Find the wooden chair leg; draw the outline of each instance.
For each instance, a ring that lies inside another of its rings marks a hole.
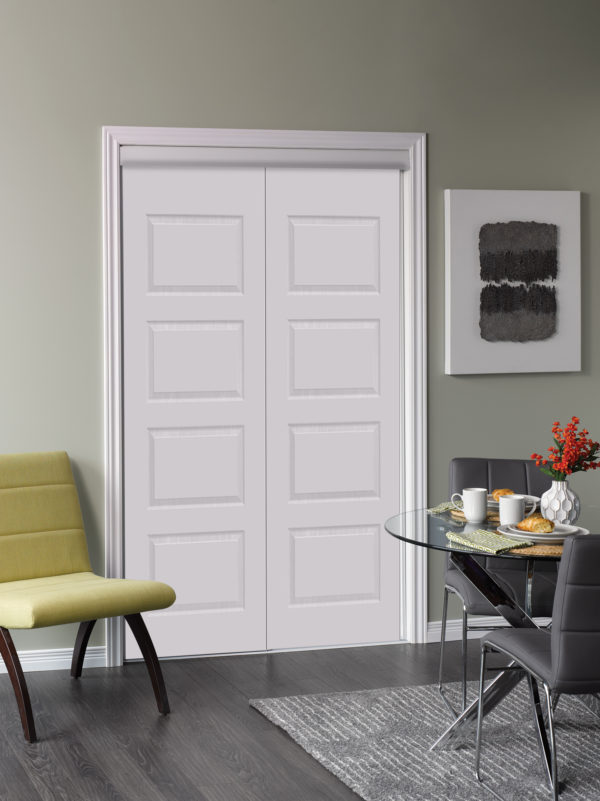
[[[74,648],[71,667],[71,677],[78,679],[81,675],[84,659],[89,639],[94,626],[97,620],[83,621],[79,627]]]
[[[30,699],[27,686],[22,669],[12,638],[8,629],[0,627],[0,651],[12,684],[18,707],[25,739],[31,743],[37,740]]]
[[[159,712],[162,714],[168,714],[170,710],[166,689],[160,665],[151,639],[140,613],[124,616],[136,640],[144,658],[149,673],[153,688]]]

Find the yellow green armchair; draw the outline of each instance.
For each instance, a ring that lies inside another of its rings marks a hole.
[[[166,715],[170,710],[161,668],[151,639],[140,613],[170,606],[175,600],[174,590],[162,582],[104,578],[92,573],[77,492],[67,454],[63,452],[0,455],[0,650],[14,689],[25,737],[30,742],[37,740],[28,690],[20,663],[9,629],[29,629],[73,622],[80,622],[71,668],[71,676],[79,679],[90,634],[97,619],[123,615],[136,639],[148,668],[159,711]]]

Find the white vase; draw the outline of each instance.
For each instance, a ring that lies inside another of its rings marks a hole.
[[[570,524],[577,520],[580,512],[580,500],[576,493],[570,489],[568,481],[564,480],[553,480],[550,488],[541,496],[540,507],[542,515],[547,519],[559,523]]]

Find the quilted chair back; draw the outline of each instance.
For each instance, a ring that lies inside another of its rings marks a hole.
[[[509,488],[516,492],[540,497],[551,485],[551,479],[542,473],[533,460],[505,459],[492,459],[468,457],[456,457],[451,460],[449,471],[449,496],[455,492],[461,492],[464,487],[484,487],[490,491],[501,488]],[[536,563],[535,571],[538,580],[534,580],[533,593],[533,614],[541,616],[549,616],[552,610],[556,572],[556,563],[541,560]],[[525,563],[496,557],[481,557],[480,561],[486,568],[501,577],[513,590],[519,603],[524,603],[527,576]],[[456,569],[447,558],[447,570]]]
[[[560,693],[598,693],[600,689],[600,535],[577,535],[566,538],[559,570],[553,611],[551,636],[552,662],[551,688]]]
[[[490,490],[504,488],[509,488],[516,492],[540,497],[551,486],[551,479],[540,471],[533,460],[470,458],[453,458],[450,463],[449,487],[450,493],[461,492],[466,487],[484,487]]]
[[[4,582],[91,571],[87,546],[79,502],[68,456],[65,452],[0,455],[0,582]]]

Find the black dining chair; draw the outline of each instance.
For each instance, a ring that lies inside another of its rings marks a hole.
[[[553,610],[551,631],[534,628],[512,628],[493,632],[481,638],[481,659],[476,750],[476,773],[481,782],[480,767],[483,710],[482,697],[487,654],[491,651],[501,652],[515,662],[527,673],[534,712],[541,724],[540,731],[545,733],[544,718],[546,719],[549,739],[543,746],[547,754],[546,767],[547,776],[555,801],[558,799],[559,791],[554,722],[554,706],[559,694],[594,694],[600,692],[600,535],[574,535],[566,539],[559,568]],[[537,685],[538,681],[544,689],[546,710],[544,715]]]
[[[551,486],[551,479],[540,471],[533,460],[469,458],[453,458],[450,463],[449,476],[449,497],[456,492],[461,492],[466,487],[485,487],[490,491],[501,488],[509,488],[518,493],[539,496]],[[466,709],[467,687],[467,640],[469,631],[481,631],[484,626],[470,624],[468,616],[493,616],[499,618],[498,612],[451,562],[448,555],[446,564],[442,618],[438,689],[452,712],[456,714],[446,697],[443,687],[443,674],[448,602],[450,593],[456,595],[460,600],[462,608],[462,712]],[[526,607],[527,577],[527,562],[495,557],[479,557],[480,562],[494,577],[520,606]],[[556,564],[538,560],[535,564],[535,580],[533,584],[530,614],[537,617],[547,617],[551,616],[557,572]],[[490,629],[490,623],[485,622],[485,630]],[[499,625],[506,625],[504,621],[499,619]]]

